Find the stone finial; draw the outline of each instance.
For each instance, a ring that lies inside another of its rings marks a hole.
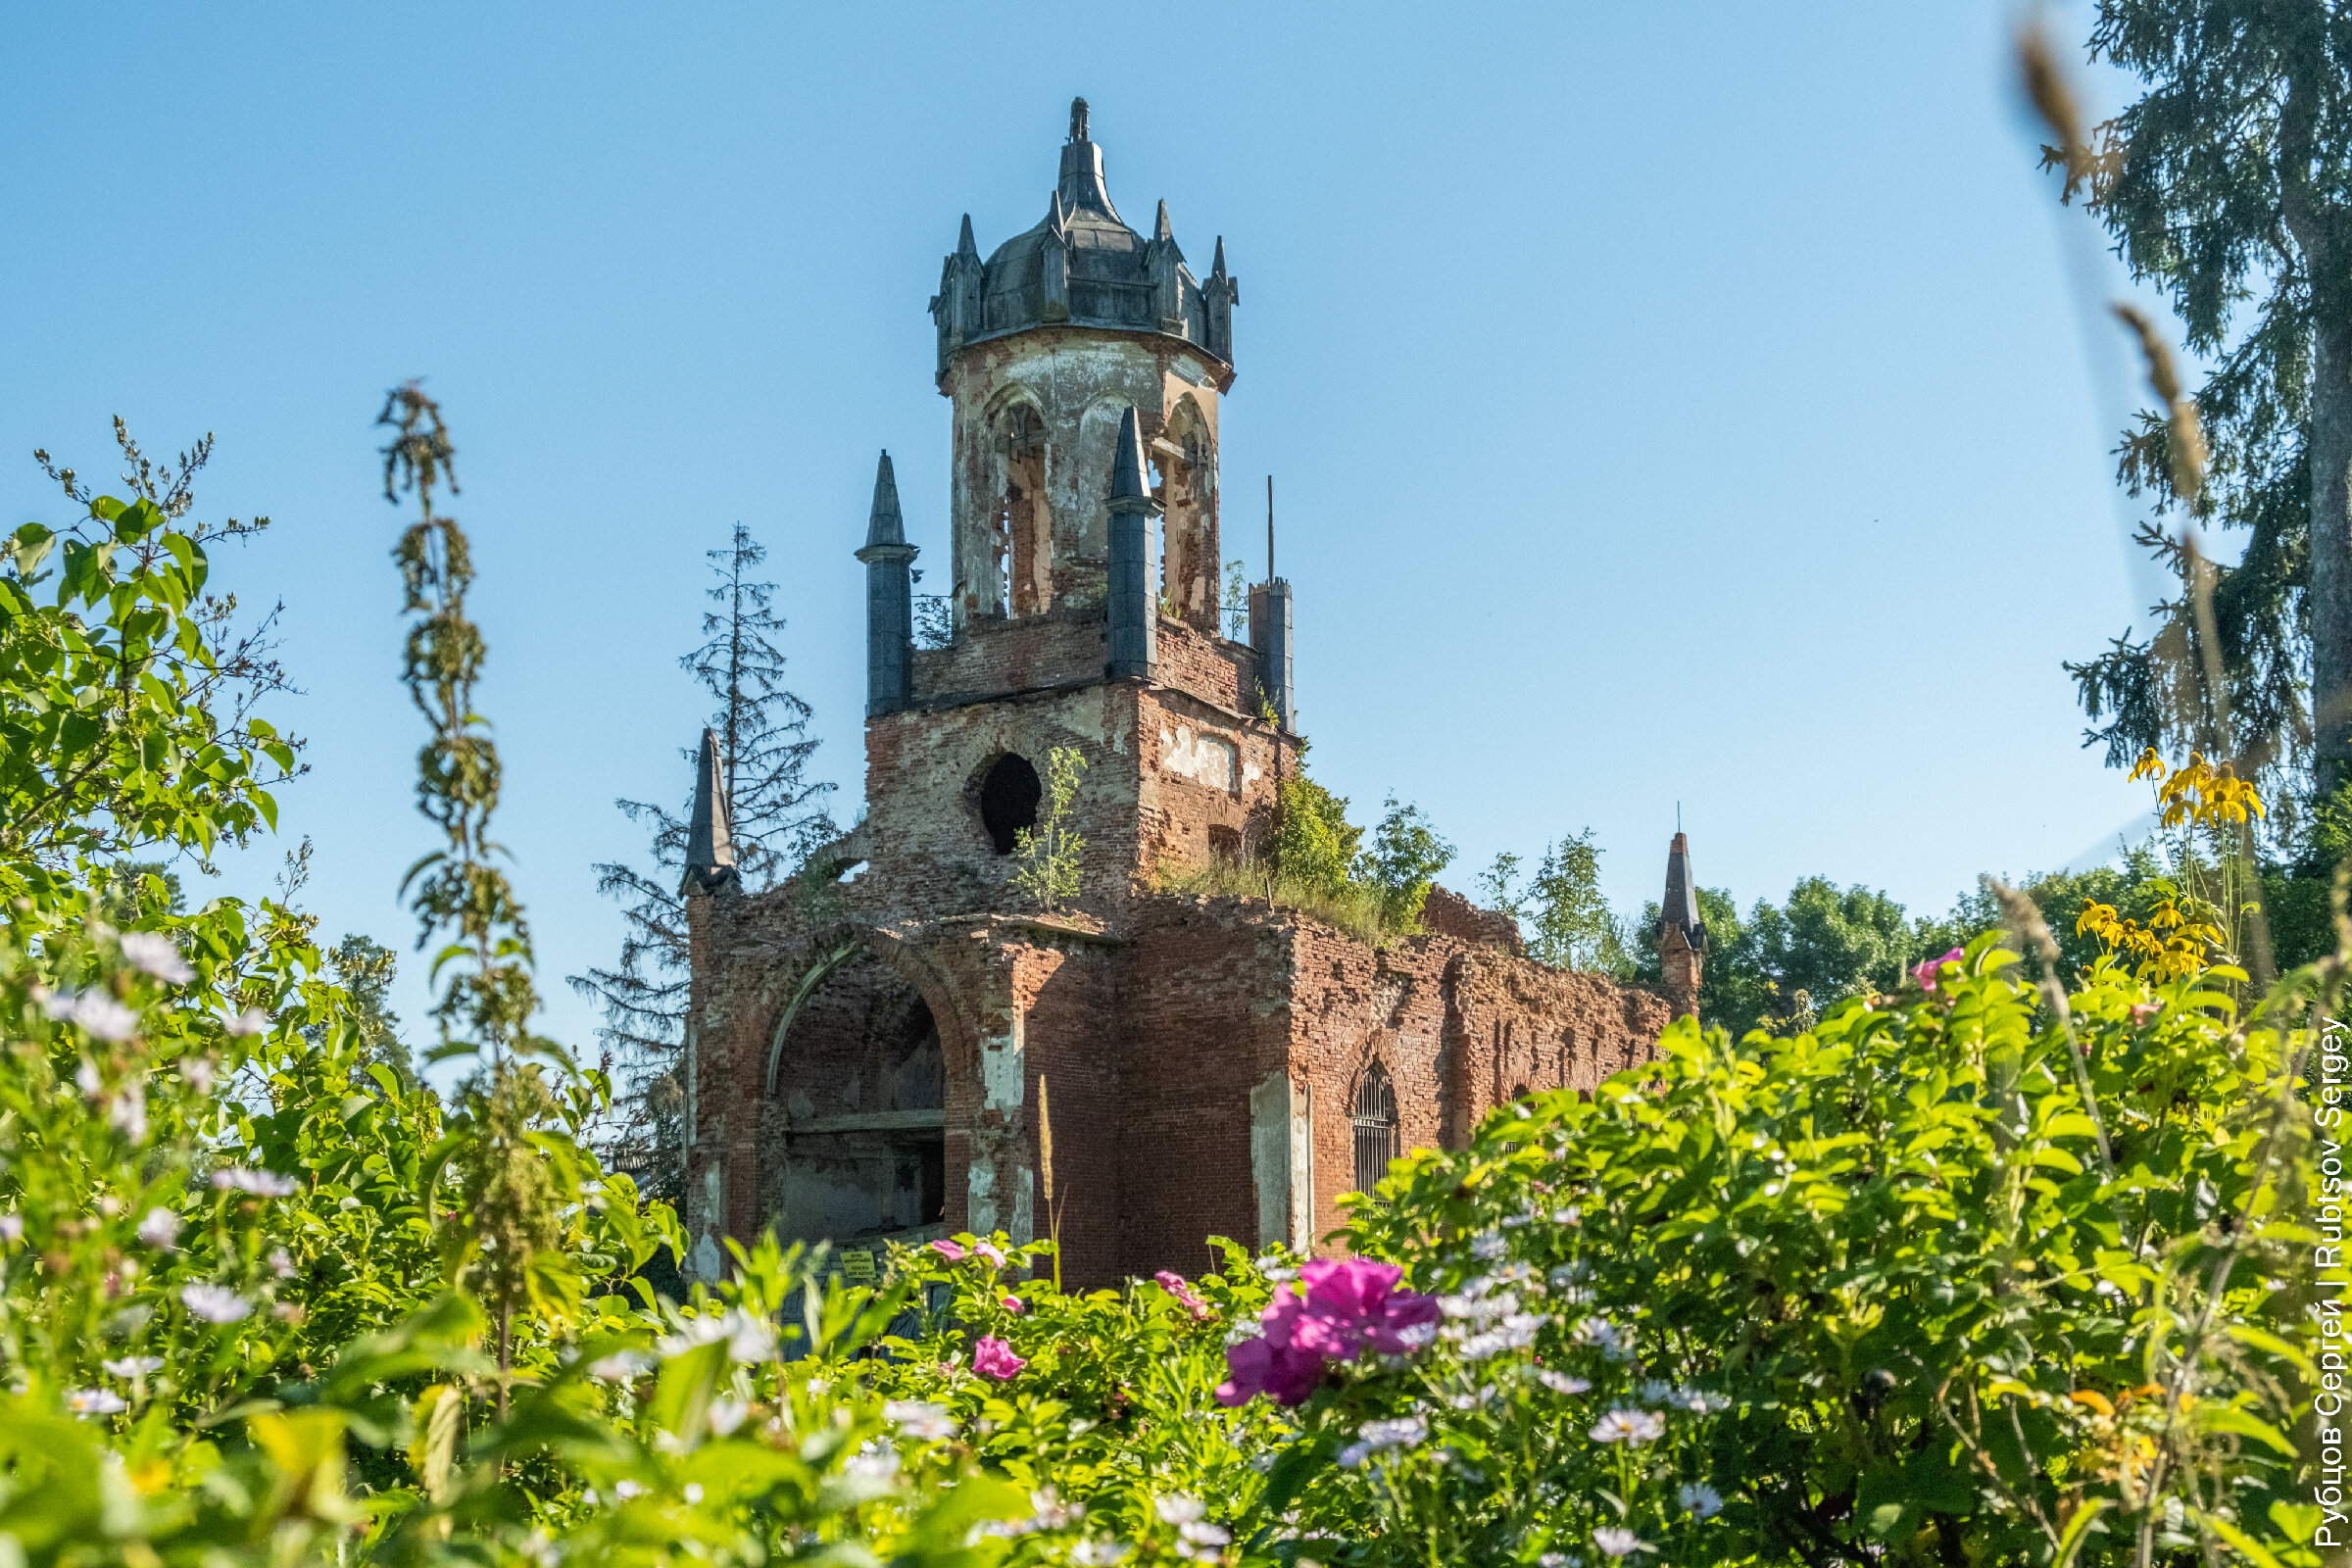
[[[866,548],[904,546],[906,542],[902,515],[891,460],[885,450],[880,456],[870,514]]]
[[[1068,140],[1073,143],[1089,141],[1089,105],[1083,97],[1075,97],[1072,102],[1070,114],[1070,128]]]
[[[866,544],[855,554],[867,567],[868,717],[903,710],[910,703],[912,687],[912,629],[911,564],[919,552],[906,541],[892,463],[886,451],[879,458]]]
[[[1174,244],[1174,238],[1166,202],[1163,198],[1158,200],[1153,240],[1161,244]]]
[[[962,217],[958,243],[956,255],[959,258],[966,257],[977,259],[978,255],[972,223],[970,216],[967,212]]]
[[[1690,864],[1687,835],[1678,830],[1671,843],[1665,894],[1654,935],[1660,959],[1664,991],[1676,1017],[1696,1017],[1703,962],[1708,936],[1700,913]]]
[[[1670,927],[1679,930],[1686,944],[1694,952],[1703,952],[1706,945],[1706,930],[1699,911],[1691,870],[1687,834],[1677,831],[1671,843],[1664,899],[1662,904],[1657,935],[1663,939]]]
[[[1108,501],[1111,513],[1157,513],[1161,505],[1152,496],[1143,459],[1144,445],[1138,409],[1130,404],[1122,416]]]
[[[1238,283],[1228,272],[1221,234],[1217,239],[1209,276],[1201,286],[1200,294],[1205,314],[1205,348],[1229,365],[1233,362],[1232,314],[1239,301]]]
[[[700,749],[682,896],[712,895],[737,885],[739,879],[730,829],[730,807],[720,766],[717,736],[713,730],[706,726]]]

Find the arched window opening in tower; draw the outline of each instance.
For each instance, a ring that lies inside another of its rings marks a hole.
[[[1387,1173],[1389,1164],[1400,1152],[1396,1098],[1392,1081],[1383,1067],[1374,1062],[1366,1071],[1356,1094],[1353,1112],[1355,1190],[1369,1193]]]
[[[1041,783],[1035,767],[1020,756],[1008,753],[998,760],[981,781],[979,801],[981,819],[997,854],[1009,857],[1014,851],[1019,830],[1035,828],[1042,792]]]
[[[1154,466],[1161,481],[1156,491],[1163,507],[1162,601],[1173,615],[1211,635],[1216,631],[1219,569],[1212,500],[1215,464],[1204,421],[1196,403],[1188,396],[1173,409],[1164,434],[1154,444]]]
[[[1046,504],[1046,429],[1036,409],[1021,403],[1007,413],[1001,426],[1004,488],[1000,505],[1000,528],[1005,559],[1007,613],[1016,616],[1040,614],[1051,607],[1053,559],[1049,510]]]

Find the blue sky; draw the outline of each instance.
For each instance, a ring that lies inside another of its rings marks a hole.
[[[1369,818],[1388,790],[1421,804],[1461,848],[1457,886],[1494,855],[1592,826],[1618,905],[1655,897],[1679,802],[1701,880],[1752,901],[1815,872],[1939,911],[1979,874],[2069,863],[2140,816],[2146,797],[2084,751],[2064,661],[2097,651],[2150,597],[2103,454],[2140,393],[2119,337],[2086,309],[2125,286],[2085,220],[2057,212],[2009,84],[2006,6],[1095,7],[987,16],[953,7],[55,7],[18,12],[0,73],[0,524],[61,515],[30,449],[106,475],[115,413],[156,450],[218,432],[200,507],[275,523],[215,568],[248,606],[285,599],[285,656],[308,694],[278,715],[310,740],[311,775],[283,797],[286,841],[313,836],[321,925],[412,945],[395,883],[430,840],[411,799],[418,725],[395,680],[401,623],[371,421],[386,385],[422,374],[453,420],[507,791],[498,821],[534,922],[555,1033],[585,1046],[597,1020],[559,978],[613,955],[621,927],[588,867],[642,849],[612,799],[682,797],[703,708],[675,660],[694,641],[709,550],[741,518],[770,547],[796,688],[812,703],[845,820],[861,788],[861,534],[877,448],[893,452],[911,538],[944,566],[948,407],[934,390],[927,300],[965,211],[985,252],[1043,214],[1072,94],[1089,97],[1114,199],[1139,226],[1161,196],[1197,269],[1222,233],[1241,285],[1236,383],[1223,415],[1227,552],[1262,572],[1262,475],[1277,474],[1283,572],[1297,585],[1300,704],[1317,772]],[[193,891],[263,891],[285,845],[270,845]],[[2055,14],[2070,48],[2088,24],[2080,5]],[[398,1004],[422,1012],[413,960]]]

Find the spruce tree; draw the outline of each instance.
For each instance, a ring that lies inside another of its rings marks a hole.
[[[2179,314],[2188,348],[2214,366],[2194,400],[2213,456],[2203,488],[2184,504],[2167,494],[2173,464],[2167,419],[2150,414],[2123,437],[2120,476],[2130,490],[2247,535],[2240,564],[2219,569],[2212,598],[2218,658],[2240,760],[2298,779],[2308,770],[2323,800],[2352,777],[2352,11],[2321,0],[2101,0],[2088,53],[2142,77],[2145,93],[2075,148],[2045,148],[2045,164],[2063,171],[2068,197],[2083,194],[2135,278],[2161,287]],[[2158,607],[2160,630],[2144,642],[2119,637],[2103,655],[2070,667],[2111,764],[2130,765],[2145,747],[2212,746],[2220,716],[2203,690],[2192,610],[2184,593]],[[2183,564],[2177,543],[2153,525],[2141,537],[2177,573]]]
[[[757,574],[767,553],[739,521],[727,546],[708,553],[715,580],[701,626],[703,641],[679,661],[717,704],[709,721],[717,736],[739,874],[747,891],[757,892],[792,874],[810,852],[839,835],[824,802],[834,784],[806,776],[818,741],[807,732],[812,710],[784,684],[786,658],[778,646],[786,621],[772,607],[776,584]],[[617,963],[567,978],[574,991],[603,1006],[607,1069],[615,1072],[620,1117],[607,1153],[656,1195],[678,1200],[684,1088],[679,1078],[689,985],[687,932],[682,886],[692,789],[677,811],[648,801],[618,800],[618,810],[649,833],[650,872],[627,860],[597,864],[599,892],[621,903],[626,926]],[[698,751],[689,745],[679,754],[691,765]]]

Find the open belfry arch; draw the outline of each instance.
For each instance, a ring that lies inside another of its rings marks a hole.
[[[721,1272],[725,1238],[914,1243],[965,1229],[1030,1241],[1048,1228],[1037,1117],[1050,1104],[1064,1282],[1079,1287],[1210,1262],[1205,1237],[1313,1248],[1340,1223],[1336,1200],[1373,1178],[1386,1152],[1456,1142],[1509,1093],[1592,1086],[1648,1055],[1670,1016],[1693,1008],[1703,938],[1680,837],[1668,996],[1531,961],[1509,920],[1434,891],[1419,934],[1376,949],[1265,900],[1160,893],[1170,877],[1266,843],[1282,780],[1298,768],[1292,585],[1273,575],[1249,587],[1247,641],[1228,636],[1221,577],[1219,418],[1235,378],[1234,313],[1241,296],[1218,238],[1205,275],[1188,263],[1162,202],[1147,238],[1119,217],[1080,100],[1040,220],[983,259],[966,216],[933,302],[936,388],[951,402],[951,480],[945,514],[951,636],[942,648],[915,647],[912,584],[916,557],[889,456],[880,459],[862,545],[867,610],[866,815],[781,886],[746,891],[735,868],[715,739],[706,734],[685,882],[692,974],[688,1028],[687,1221],[696,1275]],[[1079,892],[1066,910],[1041,915],[1013,891],[1014,846],[1042,809],[1051,755],[1067,747],[1086,760],[1071,824],[1085,842]]]

